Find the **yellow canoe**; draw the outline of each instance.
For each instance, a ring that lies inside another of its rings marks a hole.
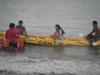
[[[66,37],[66,38],[62,40],[58,40],[54,41],[51,37],[52,36],[46,36],[34,35],[31,35],[27,36],[22,36],[20,37],[24,38],[26,43],[30,44],[43,45],[52,45],[50,46],[57,45],[66,46],[70,45],[81,46],[85,46],[90,45],[89,41],[83,37],[79,37],[73,38]],[[5,32],[0,32],[0,37],[3,37],[5,34]],[[97,41],[97,44],[100,45],[100,41]]]

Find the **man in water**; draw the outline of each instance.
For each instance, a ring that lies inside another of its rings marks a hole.
[[[87,36],[88,40],[89,38],[92,45],[94,45],[92,44],[98,40],[100,40],[100,28],[98,26],[98,22],[97,21],[93,21],[92,23],[93,27],[93,29]]]
[[[9,46],[12,47],[17,48],[17,40],[18,36],[17,36],[15,28],[15,24],[14,23],[10,23],[9,26],[9,28],[6,32],[6,38],[9,42]]]
[[[15,29],[16,29],[18,35],[27,35],[27,33],[26,29],[23,25],[23,21],[21,19],[18,23],[18,24]]]

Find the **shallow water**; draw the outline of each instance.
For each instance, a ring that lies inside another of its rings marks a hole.
[[[81,33],[83,34],[87,34],[90,30],[91,32],[91,24],[92,20],[96,20],[100,21],[100,15],[99,17],[100,9],[100,0],[0,0],[0,31],[3,31],[7,29],[10,22],[13,22],[17,24],[17,21],[21,19],[24,21],[24,24],[29,34],[42,35],[49,35],[53,33],[55,24],[60,24],[65,31],[66,32],[66,36],[77,36]],[[30,45],[26,45],[24,50],[22,50],[17,53],[14,51],[4,49],[0,48],[0,75],[100,75],[100,47],[95,48],[86,46],[85,47],[81,46],[82,47],[76,46],[71,46],[61,47],[55,46],[57,47],[51,46],[42,46]]]
[[[0,75],[6,75],[4,74],[11,75],[99,75],[100,73],[100,48],[84,47],[77,47],[73,46],[67,47],[55,47],[39,46],[27,45],[25,49],[26,50],[19,51],[17,54],[15,51],[5,50],[1,50],[0,53]]]

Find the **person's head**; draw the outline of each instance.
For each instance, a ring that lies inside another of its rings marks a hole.
[[[19,26],[22,26],[23,25],[23,21],[21,20],[19,21],[18,22]]]
[[[14,23],[10,23],[9,26],[10,28],[14,29],[15,28],[15,24]]]
[[[56,30],[60,30],[61,28],[59,24],[56,24],[55,27]]]
[[[98,26],[98,22],[97,21],[93,21],[92,23],[93,27],[97,27]]]
[[[64,30],[63,30],[59,24],[57,24],[56,23],[55,28],[57,31],[61,31],[61,34],[65,34]]]

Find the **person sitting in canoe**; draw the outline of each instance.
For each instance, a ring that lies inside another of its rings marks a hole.
[[[95,42],[99,40],[100,40],[100,28],[98,26],[98,22],[97,21],[93,21],[92,23],[93,27],[93,29],[87,36],[88,40],[89,39],[91,43],[91,45]]]
[[[15,28],[15,24],[14,23],[10,23],[9,26],[9,28],[6,32],[6,39],[8,40],[9,44],[10,47],[17,48],[17,38],[18,38]]]
[[[23,25],[23,21],[21,19],[18,23],[18,24],[15,29],[16,29],[18,35],[27,35],[27,33],[26,29]]]
[[[57,40],[61,39],[64,39],[64,36],[65,32],[64,31],[59,24],[56,24],[55,27],[55,32],[54,33],[51,37],[55,40],[59,39]]]

